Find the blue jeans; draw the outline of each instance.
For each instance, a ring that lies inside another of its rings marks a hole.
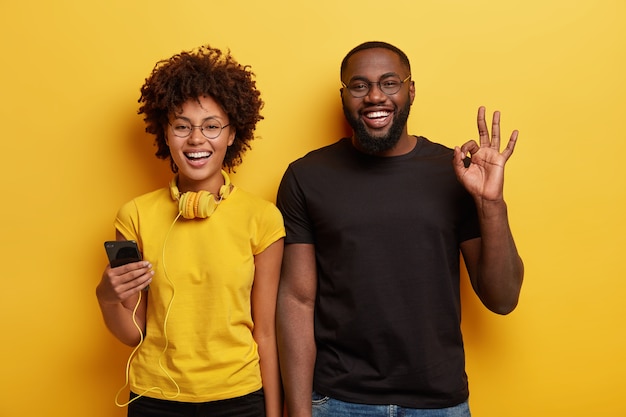
[[[361,417],[471,417],[468,401],[453,407],[440,409],[423,409],[407,408],[394,405],[373,405],[350,403],[341,401],[328,397],[313,393],[312,412],[313,417],[336,417],[340,416]]]

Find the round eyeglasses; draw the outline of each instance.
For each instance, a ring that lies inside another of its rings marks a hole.
[[[195,128],[199,128],[206,139],[215,139],[220,136],[222,130],[231,124],[222,125],[219,120],[213,118],[209,118],[202,123],[202,125],[192,125],[189,121],[182,119],[177,119],[173,122],[169,122],[172,132],[176,137],[185,138],[189,137]]]
[[[377,82],[372,82],[362,79],[357,79],[353,80],[347,85],[342,82],[342,86],[347,89],[354,98],[361,98],[366,96],[370,92],[371,84],[378,84],[380,90],[387,95],[392,95],[397,93],[405,82],[411,78],[410,73],[403,81],[397,76],[391,76],[383,77]]]

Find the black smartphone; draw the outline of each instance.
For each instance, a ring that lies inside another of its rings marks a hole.
[[[106,241],[104,244],[105,248],[111,267],[115,267],[134,262],[140,261],[142,258],[136,242],[132,240],[128,240],[126,241]]]

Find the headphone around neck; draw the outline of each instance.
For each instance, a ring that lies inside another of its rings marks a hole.
[[[224,179],[224,185],[220,187],[217,199],[212,193],[203,190],[196,192],[191,192],[180,193],[177,186],[178,175],[174,176],[170,182],[170,194],[173,200],[178,201],[179,212],[185,219],[204,218],[211,216],[221,201],[229,196],[231,189],[231,183],[228,175],[223,169],[221,173]]]

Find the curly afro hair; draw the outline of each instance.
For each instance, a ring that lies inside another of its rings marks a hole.
[[[222,166],[232,172],[242,161],[243,154],[251,148],[250,143],[254,138],[254,131],[257,122],[264,118],[259,114],[264,104],[256,87],[254,75],[249,66],[244,66],[237,63],[228,51],[225,53],[206,44],[194,50],[181,52],[166,60],[159,60],[141,88],[141,96],[138,101],[141,105],[137,114],[143,114],[146,125],[145,132],[156,135],[155,142],[157,149],[155,154],[159,159],[169,160],[171,168],[174,173],[178,171],[166,142],[166,131],[170,115],[180,109],[183,104],[190,99],[198,100],[201,96],[210,96],[219,103],[229,118],[229,122],[236,130],[234,143],[228,148]]]

